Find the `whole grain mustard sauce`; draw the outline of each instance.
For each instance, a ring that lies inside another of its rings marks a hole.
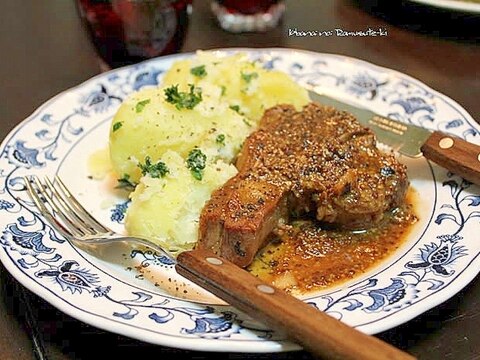
[[[363,231],[339,230],[325,228],[315,220],[304,220],[295,222],[278,230],[275,237],[257,256],[253,263],[249,266],[248,271],[268,282],[291,293],[298,295],[304,295],[336,286],[360,276],[380,264],[397,251],[405,242],[413,226],[417,222],[418,218],[415,212],[415,205],[418,195],[410,186],[404,206],[389,213],[381,224],[373,228]]]

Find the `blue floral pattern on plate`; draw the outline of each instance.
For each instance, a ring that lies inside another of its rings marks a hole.
[[[191,297],[197,290],[176,275],[172,260],[142,249],[123,250],[111,258],[94,257],[73,247],[51,228],[28,198],[22,176],[27,174],[48,175],[60,174],[70,188],[79,195],[96,217],[113,227],[121,229],[128,200],[117,196],[113,206],[105,207],[101,203],[106,191],[100,185],[88,179],[86,170],[78,170],[78,164],[86,161],[85,149],[89,150],[99,143],[106,145],[110,121],[122,100],[130,93],[146,86],[158,86],[163,74],[174,60],[191,55],[183,54],[158,59],[102,74],[56,97],[45,104],[12,131],[0,147],[0,246],[0,258],[11,273],[26,286],[65,312],[93,325],[153,343],[199,350],[217,350],[251,352],[271,352],[295,349],[295,345],[232,308],[215,300],[203,302]],[[413,160],[403,159],[408,164],[413,187],[421,194],[420,222],[404,246],[381,266],[342,286],[305,297],[305,302],[368,333],[376,333],[400,324],[454,295],[479,273],[480,244],[472,239],[480,229],[480,194],[476,186],[422,159]],[[479,127],[458,104],[408,76],[358,60],[334,55],[275,49],[245,50],[252,60],[260,60],[267,68],[284,70],[298,82],[318,86],[328,94],[337,95],[401,121],[450,132],[478,144]],[[158,280],[162,275],[175,291],[173,295],[152,286],[148,277],[152,272]],[[136,265],[124,267],[113,264],[119,258]]]

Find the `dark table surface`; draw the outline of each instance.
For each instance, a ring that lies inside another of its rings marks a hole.
[[[228,47],[289,47],[352,56],[411,75],[457,101],[475,118],[480,119],[480,49],[478,45],[480,26],[478,15],[446,11],[417,5],[407,1],[387,1],[388,5],[375,5],[376,1],[323,0],[287,1],[288,9],[282,25],[267,34],[231,34],[217,29],[206,1],[195,0],[189,31],[183,51]],[[49,98],[99,73],[100,67],[94,51],[78,18],[73,0],[51,0],[47,2],[34,0],[12,1],[0,0],[0,138],[4,138],[10,130]],[[66,316],[24,288],[0,264],[0,359],[99,359],[105,356],[103,350],[112,358],[154,357],[163,359],[173,357],[200,359],[213,358],[234,359],[253,358],[270,359],[310,359],[309,355],[303,352],[259,355],[192,352],[147,344],[96,329]],[[448,301],[405,324],[380,334],[378,336],[422,359],[480,359],[480,335],[478,323],[480,319],[480,281],[474,280],[470,285]],[[386,29],[389,36],[360,38],[350,37],[289,37],[287,29],[292,28],[307,30],[328,30],[339,28],[346,30],[364,30],[369,27]]]

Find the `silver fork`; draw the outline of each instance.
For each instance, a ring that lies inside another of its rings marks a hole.
[[[172,259],[174,259],[172,255],[156,244],[149,240],[138,237],[127,236],[116,233],[99,222],[89,213],[71,193],[57,175],[52,182],[47,176],[42,184],[41,180],[36,176],[30,176],[24,178],[29,194],[37,207],[55,229],[70,242],[79,245],[95,245],[108,244],[116,242],[126,242],[134,245],[138,245],[148,247],[155,251]]]
[[[362,360],[372,359],[376,360],[391,359],[414,359],[410,355],[374,337],[361,333],[298,299],[266,283],[230,262],[207,250],[182,251],[176,258],[176,269],[178,273],[226,301],[252,317],[267,324],[274,329],[282,332],[316,356],[327,359],[334,358]],[[162,254],[171,257],[169,253],[149,240],[117,234],[100,223],[78,202],[59,178],[55,177],[53,182],[47,177],[43,183],[35,176],[29,176],[24,179],[31,198],[44,216],[56,230],[74,245],[92,245],[125,242],[146,246]]]

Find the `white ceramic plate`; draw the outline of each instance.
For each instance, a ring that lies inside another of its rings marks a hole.
[[[458,11],[474,13],[480,13],[480,3],[477,3],[459,0],[409,0],[411,1],[434,7],[443,8]]]
[[[100,328],[149,342],[175,347],[198,350],[245,352],[274,352],[296,349],[296,346],[175,275],[172,262],[148,252],[132,252],[128,249],[106,248],[95,256],[74,248],[53,230],[30,202],[22,178],[26,174],[60,175],[72,191],[97,218],[118,230],[122,229],[124,202],[113,193],[109,184],[89,179],[86,162],[91,153],[106,146],[110,120],[125,95],[146,86],[157,85],[174,60],[192,55],[184,54],[158,59],[102,74],[50,100],[14,129],[0,147],[0,218],[1,236],[0,257],[7,269],[25,286],[67,314]],[[480,244],[476,238],[479,232],[480,202],[479,189],[422,158],[415,160],[400,158],[407,164],[412,185],[420,196],[418,211],[420,219],[405,245],[377,268],[345,285],[305,298],[309,303],[366,333],[378,333],[405,322],[448,299],[469,283],[480,271]],[[339,96],[405,122],[450,132],[477,143],[479,128],[467,112],[452,100],[406,75],[358,60],[341,56],[284,49],[243,49],[253,59],[261,58],[267,67],[284,70],[298,82],[318,85],[328,94]],[[228,53],[235,50],[227,49],[219,52]]]

